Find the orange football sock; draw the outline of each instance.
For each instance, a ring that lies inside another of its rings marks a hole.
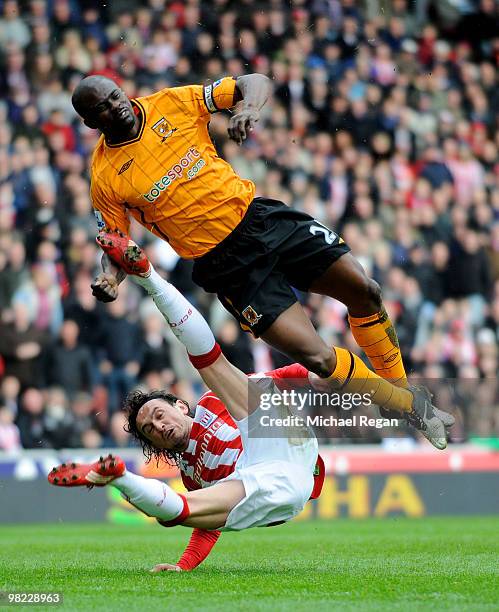
[[[381,311],[368,317],[348,317],[352,333],[359,347],[364,351],[376,373],[381,377],[400,387],[407,387],[408,385],[398,340],[394,327],[388,316],[383,306]]]
[[[359,357],[342,348],[334,347],[337,362],[334,370],[328,379],[334,382],[334,386],[343,392],[356,393],[369,393],[373,403],[381,408],[390,409],[400,412],[410,412],[412,408],[413,394],[405,388],[397,386],[382,378],[368,368]]]

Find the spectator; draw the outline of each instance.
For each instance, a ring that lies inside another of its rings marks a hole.
[[[49,263],[35,264],[32,269],[32,280],[19,287],[12,299],[13,304],[24,304],[27,306],[30,320],[36,329],[44,332],[57,333],[62,322],[62,306],[60,298],[61,294],[60,288],[57,283],[57,273],[54,265]]]
[[[429,146],[423,154],[423,165],[419,175],[428,181],[433,188],[437,189],[446,183],[453,184],[453,175],[442,159],[441,151],[435,146]]]
[[[42,365],[42,356],[48,340],[47,335],[42,331],[38,329],[30,322],[28,308],[21,301],[13,306],[13,319],[11,323],[0,323],[0,354],[5,358],[5,375],[16,377],[23,388],[32,385],[41,385],[43,380]]]
[[[83,392],[78,392],[74,398],[71,405],[72,411],[73,426],[70,439],[68,439],[67,447],[89,447],[93,447],[91,441],[97,438],[92,434],[87,434],[87,432],[94,431],[98,434],[99,445],[102,441],[98,429],[98,425],[94,409],[92,397],[90,394]]]
[[[109,392],[109,409],[113,412],[119,409],[125,396],[137,382],[137,378],[143,361],[143,344],[141,332],[137,323],[133,322],[127,318],[125,300],[121,297],[109,305],[107,316],[103,324],[101,347],[103,358],[100,364],[100,371],[104,382]]]
[[[160,373],[171,370],[172,364],[170,354],[170,346],[165,337],[165,322],[162,316],[157,312],[146,313],[143,323],[143,333],[144,339],[143,356],[140,375],[144,376],[152,372]]]
[[[248,374],[254,372],[254,362],[248,338],[240,334],[237,323],[231,319],[227,319],[218,332],[218,341],[227,359],[242,371]]]
[[[44,398],[42,392],[35,388],[31,388],[26,389],[21,399],[21,408],[17,417],[16,422],[19,429],[23,448],[31,449],[38,448],[51,448],[46,435],[45,408]]]
[[[0,403],[2,403],[4,407],[10,411],[14,418],[17,416],[19,409],[19,398],[21,387],[19,380],[13,376],[4,376],[0,388]]]
[[[53,386],[47,390],[45,402],[45,416],[44,420],[45,426],[45,437],[49,442],[51,447],[57,449],[70,447],[74,441],[74,432],[75,424],[73,416],[69,410],[69,399],[65,389],[61,386]]]
[[[481,246],[478,235],[474,230],[467,229],[454,242],[449,263],[449,295],[456,297],[468,297],[476,306],[479,311],[483,311],[486,299],[488,299],[491,283],[490,265],[484,250]],[[474,319],[477,323],[482,321],[483,315],[476,311]]]
[[[19,429],[14,422],[14,414],[6,407],[0,404],[0,450],[12,453],[18,451],[22,448],[21,443],[21,438]]]
[[[102,324],[104,307],[96,301],[92,295],[90,285],[92,278],[83,272],[76,275],[73,284],[73,291],[68,297],[65,304],[65,318],[75,321],[80,331],[79,344],[88,348],[93,358],[95,359],[101,345]]]
[[[109,446],[123,448],[129,448],[134,446],[134,445],[129,433],[125,431],[124,427],[127,421],[125,413],[121,411],[117,411],[112,416],[110,422],[110,432],[111,436],[108,442]]]
[[[4,51],[9,45],[13,43],[23,48],[29,44],[31,36],[27,23],[21,18],[19,4],[16,0],[6,0],[3,4],[3,15],[0,19],[0,45]]]
[[[58,342],[49,349],[47,360],[47,384],[52,385],[57,384],[63,388],[71,399],[77,391],[90,391],[92,387],[92,359],[90,351],[86,346],[78,343],[78,338],[80,334],[80,329],[75,321],[68,319],[63,322],[60,329]]]

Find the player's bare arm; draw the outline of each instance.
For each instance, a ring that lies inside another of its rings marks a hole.
[[[240,370],[228,361],[222,353],[213,364],[199,370],[199,374],[208,388],[212,389],[215,394],[221,399],[226,406],[230,407],[230,414],[237,420],[241,420],[247,417],[250,412],[257,407],[259,403],[260,391],[255,383],[254,383]]]
[[[236,79],[236,92],[234,103],[236,103],[242,99],[243,103],[242,109],[231,117],[229,124],[228,133],[230,138],[240,145],[247,138],[249,133],[253,128],[255,123],[259,121],[260,111],[266,102],[271,92],[271,82],[269,78],[261,74],[242,75]]]

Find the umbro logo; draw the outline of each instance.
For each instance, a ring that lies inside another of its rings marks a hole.
[[[134,158],[132,158],[124,164],[123,165],[120,169],[117,174],[120,175],[130,168],[134,160]]]

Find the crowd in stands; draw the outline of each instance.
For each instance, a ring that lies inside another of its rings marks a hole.
[[[497,382],[499,335],[499,94],[498,81],[499,47],[498,4],[493,0],[309,0],[259,2],[251,0],[123,0],[105,3],[89,0],[2,0],[0,18],[0,449],[123,446],[131,445],[123,429],[122,397],[133,387],[167,388],[193,403],[202,389],[199,379],[150,301],[129,279],[120,286],[120,298],[107,306],[94,300],[89,284],[100,269],[100,252],[95,242],[96,227],[89,195],[89,158],[100,134],[84,126],[71,105],[71,91],[83,76],[96,73],[115,79],[130,97],[147,95],[162,88],[215,80],[222,76],[259,72],[271,77],[275,90],[250,138],[240,147],[227,138],[228,111],[213,117],[210,130],[218,151],[241,176],[254,180],[259,195],[275,198],[310,214],[342,235],[369,274],[381,284],[387,309],[395,323],[408,373],[428,379],[480,379],[487,382],[482,393],[463,393],[461,428],[455,439],[499,435]],[[146,250],[154,265],[206,314],[227,356],[246,372],[266,370],[288,363],[286,358],[243,333],[215,299],[197,288],[190,279],[191,262],[180,260],[166,245],[136,225],[132,235]],[[349,331],[344,306],[327,297],[298,295],[324,339],[360,353]],[[456,394],[448,393],[448,402],[456,404]]]

